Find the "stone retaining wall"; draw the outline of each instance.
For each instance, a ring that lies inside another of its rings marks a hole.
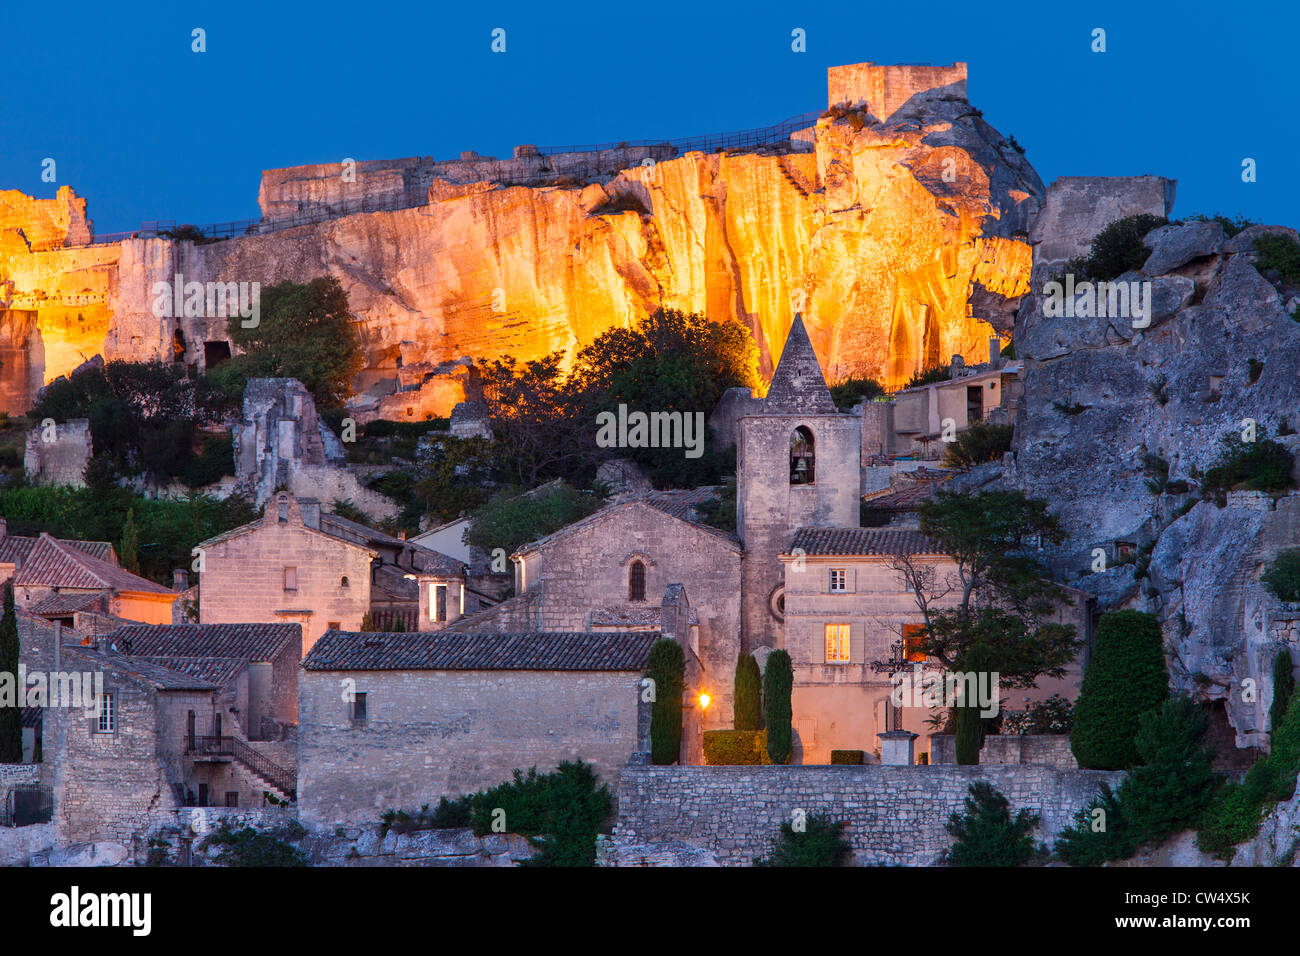
[[[1060,770],[1079,769],[1066,734],[987,735],[979,755],[980,765],[1022,765],[1029,764],[1050,766]],[[935,734],[930,737],[930,761],[936,765],[955,765],[955,736]]]
[[[1106,781],[1116,787],[1123,773],[1059,769],[1040,765],[961,767],[963,766],[853,766],[725,767],[625,767],[619,783],[619,818],[614,833],[616,843],[638,845],[677,840],[708,850],[724,865],[746,865],[767,853],[795,808],[845,821],[856,865],[933,865],[939,862],[952,842],[944,827],[951,813],[962,810],[971,782],[986,780],[1006,796],[1014,810],[1028,807],[1042,816],[1035,838],[1049,845]]]

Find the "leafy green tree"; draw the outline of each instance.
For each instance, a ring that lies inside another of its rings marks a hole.
[[[844,867],[851,852],[851,845],[844,835],[845,822],[833,821],[823,815],[813,814],[806,817],[800,830],[796,830],[794,823],[787,821],[782,824],[781,833],[769,857],[755,861],[755,866],[768,867]]]
[[[984,422],[977,422],[956,435],[955,440],[947,445],[945,451],[945,464],[949,467],[965,469],[982,463],[1001,460],[1002,456],[1010,450],[1014,429],[1012,425],[1001,425]]]
[[[651,711],[651,755],[654,765],[671,765],[679,760],[682,735],[682,697],[684,690],[685,660],[681,646],[674,640],[663,638],[651,646],[647,676],[653,682],[654,696]]]
[[[1070,738],[1072,750],[1081,767],[1088,769],[1117,770],[1131,767],[1139,757],[1136,739],[1141,715],[1160,707],[1170,694],[1160,624],[1152,614],[1130,610],[1122,610],[1102,615],[1097,626],[1092,654],[1075,708],[1074,725]]]
[[[1275,730],[1281,727],[1283,718],[1295,689],[1295,681],[1292,661],[1288,650],[1283,649],[1276,654],[1273,671],[1273,698],[1270,710],[1270,728]]]
[[[1203,709],[1186,695],[1166,699],[1162,706],[1141,715],[1135,745],[1142,764],[1136,767],[1113,793],[1106,787],[1097,799],[1076,814],[1074,826],[1062,833],[1056,844],[1057,853],[1071,865],[1091,865],[1130,857],[1142,844],[1157,843],[1202,819],[1218,788],[1219,780],[1212,768],[1213,750],[1204,741],[1207,722]]]
[[[229,383],[253,377],[288,377],[298,379],[312,394],[322,410],[342,406],[351,393],[353,381],[364,365],[363,353],[345,291],[336,278],[327,275],[303,284],[285,281],[261,290],[258,324],[245,328],[246,319],[236,314],[228,319],[227,331],[232,342],[244,351],[216,370]]]
[[[1281,600],[1289,602],[1300,601],[1300,548],[1292,548],[1280,552],[1271,563],[1261,579],[1271,592]]]
[[[3,614],[0,618],[0,674],[8,675],[15,682],[16,694],[23,694],[22,689],[16,686],[19,664],[20,647],[12,582],[6,582],[4,586]],[[16,699],[10,707],[0,701],[0,763],[20,763],[22,759],[22,748],[21,701]]]
[[[764,672],[763,695],[767,748],[773,764],[787,764],[793,749],[792,704],[793,670],[790,655],[782,648],[769,653]]]
[[[465,543],[487,554],[500,547],[508,555],[521,546],[558,530],[593,513],[603,505],[602,501],[594,496],[579,492],[562,483],[525,494],[506,492],[480,506],[474,513],[464,536]]]
[[[1023,808],[1012,819],[1007,798],[989,783],[979,781],[970,784],[964,814],[952,813],[945,828],[956,840],[946,857],[949,865],[967,867],[999,866],[1003,867],[1024,865],[1034,854],[1033,831],[1039,820],[1039,815]]]
[[[750,653],[740,652],[737,663],[734,690],[734,729],[754,731],[762,729],[760,670],[754,658]]]

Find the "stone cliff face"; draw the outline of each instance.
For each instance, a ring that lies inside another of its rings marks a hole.
[[[98,351],[108,359],[166,357],[183,346],[182,360],[204,365],[204,342],[225,341],[224,317],[154,317],[152,284],[183,274],[185,282],[271,282],[335,274],[348,292],[368,357],[362,390],[383,379],[415,390],[436,370],[461,356],[529,358],[589,344],[603,329],[626,325],[662,306],[740,320],[755,332],[763,376],[770,376],[794,313],[802,312],[819,357],[832,379],[858,372],[899,386],[915,371],[960,355],[982,361],[994,327],[1008,332],[1017,299],[1029,290],[1029,230],[1044,190],[1032,167],[959,96],[930,93],[890,105],[888,124],[876,123],[867,109],[826,118],[776,148],[692,154],[631,167],[595,181],[546,187],[433,181],[425,203],[411,208],[339,216],[326,221],[206,244],[149,239],[39,253],[12,229],[21,203],[0,224],[0,290],[15,308],[36,306],[46,382]],[[264,178],[261,200],[267,209],[290,210],[296,197],[325,194],[296,176]],[[56,211],[85,203],[61,192],[59,203],[35,218],[72,243],[83,238],[75,221],[61,226]],[[460,387],[410,397],[419,413],[447,413]],[[381,183],[390,199],[401,176]]]
[[[1072,584],[1098,593],[1104,610],[1128,606],[1157,613],[1163,623],[1175,685],[1205,698],[1223,700],[1240,746],[1262,743],[1271,699],[1271,666],[1277,650],[1296,641],[1287,610],[1259,584],[1259,575],[1280,549],[1300,545],[1300,495],[1273,498],[1259,493],[1230,493],[1225,508],[1198,499],[1199,477],[1220,458],[1222,436],[1254,420],[1260,437],[1273,438],[1300,454],[1300,436],[1282,433],[1300,423],[1300,324],[1291,318],[1297,291],[1264,279],[1254,267],[1254,237],[1281,227],[1253,227],[1229,240],[1219,225],[1194,222],[1160,229],[1146,239],[1153,252],[1142,271],[1120,277],[1119,282],[1151,282],[1150,327],[1134,329],[1132,318],[1045,317],[1041,284],[1023,301],[1016,326],[1017,355],[1027,360],[1024,397],[1015,437],[1014,483],[1032,495],[1049,499],[1071,537],[1065,548],[1049,557]],[[1149,569],[1139,578],[1135,563],[1093,573],[1093,548],[1103,548],[1108,566],[1115,564],[1117,541],[1149,550]],[[1158,484],[1148,455],[1167,461],[1169,487],[1157,494],[1147,482]],[[1240,693],[1245,679],[1253,678],[1260,692],[1254,701]]]

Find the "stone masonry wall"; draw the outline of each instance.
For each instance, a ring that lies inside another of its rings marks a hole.
[[[746,865],[768,852],[795,808],[848,822],[846,830],[856,865],[935,865],[946,852],[952,840],[943,827],[952,812],[962,810],[970,783],[983,780],[1007,796],[1013,811],[1028,807],[1042,816],[1035,838],[1049,844],[1106,782],[1116,786],[1124,774],[1098,771],[1062,771],[1045,766],[905,767],[868,765],[824,767],[625,767],[620,778],[618,821],[613,834],[619,843],[639,844],[681,840],[711,850],[724,865]]]
[[[562,762],[580,759],[594,764],[598,774],[614,791],[622,768],[637,747],[638,672],[385,671],[323,672],[302,670],[299,685],[299,809],[305,827],[377,821],[385,810],[417,810],[425,803],[437,804],[439,796],[469,793],[507,781],[515,769],[549,771]],[[367,694],[367,720],[354,723],[342,694],[344,678],[355,679],[355,692]]]

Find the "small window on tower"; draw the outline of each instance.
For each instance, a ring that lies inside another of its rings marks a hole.
[[[791,433],[790,452],[790,484],[812,484],[815,480],[815,442],[811,432],[806,426],[800,426]]]
[[[628,597],[629,601],[645,601],[646,585],[645,565],[638,560],[633,562],[629,570],[629,578]]]

